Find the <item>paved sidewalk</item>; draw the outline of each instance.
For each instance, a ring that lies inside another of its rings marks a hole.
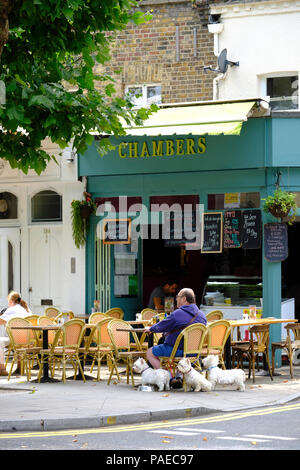
[[[217,412],[230,412],[282,404],[300,398],[300,366],[294,368],[295,374],[294,379],[290,379],[288,367],[282,367],[272,382],[269,376],[257,376],[255,385],[251,379],[246,381],[246,392],[235,391],[232,386],[219,386],[212,392],[185,392],[181,390],[172,390],[168,392],[141,392],[126,383],[124,374],[120,383],[113,380],[107,387],[107,370],[103,369],[104,380],[97,382],[92,380],[87,382],[68,380],[66,384],[60,382],[42,384],[27,382],[25,377],[14,377],[8,382],[6,377],[0,377],[0,397],[1,401],[0,422],[0,432],[19,431],[32,431],[88,428],[119,424],[127,424],[188,417],[194,417]],[[136,375],[136,383],[139,384],[140,378]]]

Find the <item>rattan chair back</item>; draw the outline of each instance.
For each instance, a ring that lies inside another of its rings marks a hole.
[[[200,323],[195,323],[186,327],[178,336],[174,345],[170,358],[172,360],[174,359],[178,348],[183,338],[183,358],[191,354],[195,356],[192,359],[193,362],[198,359],[204,343],[205,338],[207,334],[207,328],[204,324]]]
[[[87,342],[87,347],[90,347],[91,343],[96,343],[97,346],[106,347],[112,347],[112,343],[109,334],[108,329],[108,325],[111,320],[111,318],[105,318],[94,324],[94,325],[89,336],[89,338]]]
[[[26,319],[27,320],[34,326],[37,326],[38,325],[38,321],[40,317],[39,315],[29,315],[31,316],[27,316]]]
[[[21,348],[30,347],[32,344],[32,337],[36,338],[36,336],[32,335],[32,330],[28,329],[14,329],[17,327],[29,326],[32,324],[25,318],[13,318],[8,321],[6,325],[6,329],[13,347],[16,348]],[[10,327],[14,327],[13,329]]]
[[[46,316],[40,316],[38,320],[38,325],[45,326],[43,325],[47,326],[49,325],[57,324],[57,321],[53,318]]]
[[[146,308],[141,311],[141,319],[144,320],[149,320],[153,318],[157,313],[155,310],[148,308]]]
[[[52,349],[54,349],[58,346],[63,348],[61,349],[68,349],[77,350],[81,343],[84,334],[85,326],[85,322],[80,319],[73,319],[66,322],[61,326],[59,330],[56,331],[54,340],[52,345]]]
[[[95,312],[91,314],[89,318],[89,323],[92,324],[96,324],[98,322],[108,318],[110,319],[113,317],[109,317],[106,313],[100,312]]]
[[[208,322],[210,322],[219,320],[223,319],[223,312],[219,310],[215,310],[206,314],[207,323]]]
[[[54,318],[58,316],[61,312],[60,310],[54,307],[47,307],[45,310],[44,314],[49,317]]]
[[[124,311],[120,308],[115,308],[117,307],[113,308],[112,308],[105,312],[108,316],[119,319],[123,319],[124,317]]]

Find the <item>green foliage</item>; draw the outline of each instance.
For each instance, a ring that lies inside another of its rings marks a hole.
[[[83,218],[81,214],[81,207],[88,207],[92,210],[90,215],[94,215],[96,212],[96,205],[91,198],[89,193],[84,192],[85,200],[73,200],[71,204],[71,212],[72,230],[72,234],[75,245],[78,248],[84,246],[86,239],[87,219]]]
[[[274,194],[269,196],[265,199],[262,200],[266,201],[264,203],[263,210],[268,213],[269,212],[276,217],[282,218],[288,215],[292,210],[291,218],[288,223],[291,225],[295,221],[297,213],[297,205],[295,201],[296,196],[294,193],[283,191],[280,188],[275,190]]]
[[[137,11],[138,1],[132,0],[15,0],[9,18],[9,38],[3,50],[0,65],[0,80],[4,81],[6,88],[6,105],[0,105],[0,122],[3,130],[0,135],[0,158],[7,159],[13,168],[19,168],[26,173],[32,168],[39,174],[44,170],[50,159],[55,159],[53,155],[49,155],[41,149],[41,143],[47,137],[63,149],[74,139],[73,150],[82,154],[91,142],[91,131],[101,134],[125,135],[119,119],[123,118],[126,123],[133,122],[138,125],[150,114],[158,108],[153,104],[149,110],[134,110],[128,98],[113,97],[115,93],[114,81],[112,77],[97,72],[98,64],[102,65],[109,60],[109,48],[116,32],[123,30],[129,21],[139,24],[148,19],[150,15]],[[100,153],[104,153],[111,148],[108,139],[99,140]],[[97,82],[104,85],[100,92],[97,88]]]

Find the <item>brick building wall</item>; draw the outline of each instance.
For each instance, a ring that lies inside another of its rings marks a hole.
[[[126,29],[118,34],[114,43],[111,54],[111,60],[104,68],[105,72],[114,76],[118,95],[123,96],[127,85],[161,84],[162,92],[162,102],[167,103],[200,101],[212,99],[212,81],[215,76],[214,72],[204,73],[203,66],[208,65],[216,66],[216,58],[213,52],[213,35],[208,33],[206,22],[203,18],[203,10],[201,6],[190,0],[142,0],[139,5],[142,11],[151,11],[153,16],[151,20],[139,26],[130,23]],[[122,69],[121,75],[114,74],[114,71]]]

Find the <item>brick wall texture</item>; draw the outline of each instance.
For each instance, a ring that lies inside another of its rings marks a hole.
[[[208,64],[216,68],[217,61],[213,51],[213,35],[208,32],[207,25],[203,24],[202,11],[197,4],[192,1],[145,0],[140,3],[140,10],[145,11],[151,10],[152,19],[141,25],[129,24],[126,30],[118,33],[111,49],[111,60],[101,70],[115,77],[118,96],[123,96],[126,85],[149,84],[161,84],[162,90],[162,103],[168,103],[212,100],[212,82],[216,75],[212,72],[205,73],[203,67]],[[115,70],[122,70],[120,75],[114,74]]]

